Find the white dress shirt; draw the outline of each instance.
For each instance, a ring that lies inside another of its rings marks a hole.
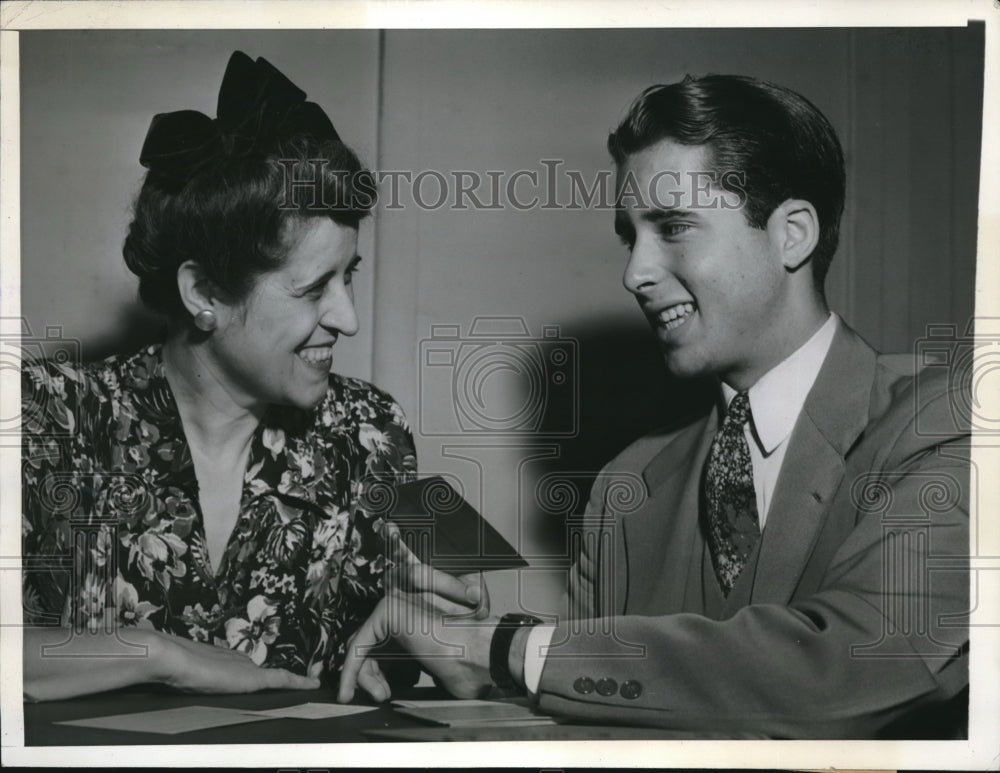
[[[751,456],[759,522],[763,529],[792,430],[831,346],[838,323],[838,316],[830,312],[828,319],[807,342],[760,378],[748,391],[752,419],[744,428]],[[526,641],[524,676],[526,687],[532,694],[537,692],[547,649],[556,628],[550,625],[538,625],[531,630]],[[738,391],[722,382],[722,391],[727,407]]]
[[[828,352],[837,326],[837,316],[831,313],[825,323],[806,343],[760,378],[748,391],[752,419],[744,428],[752,463],[759,522],[763,528],[791,433]],[[723,382],[722,391],[727,407],[738,392]]]

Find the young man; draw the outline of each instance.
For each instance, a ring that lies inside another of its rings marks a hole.
[[[493,683],[527,689],[546,712],[596,722],[646,724],[687,731],[790,737],[950,736],[960,726],[967,678],[968,633],[961,616],[968,608],[968,431],[958,428],[920,433],[919,427],[952,427],[947,376],[915,370],[909,357],[878,355],[827,308],[822,284],[836,248],[846,186],[842,150],[830,123],[809,101],[786,89],[744,77],[711,76],[648,89],[608,141],[618,174],[617,232],[631,251],[623,280],[654,327],[669,371],[677,377],[715,376],[719,384],[718,406],[685,426],[651,434],[632,445],[607,466],[592,494],[590,512],[601,517],[602,550],[579,556],[570,583],[571,610],[601,624],[544,626],[519,616],[443,626],[435,617],[434,636],[396,635],[455,695],[472,696]],[[617,473],[642,475],[648,495],[637,511],[619,514],[605,493]],[[376,670],[361,646],[348,658],[340,698],[349,699],[356,681],[378,697],[386,697]],[[388,614],[422,615],[420,606],[398,594],[361,630],[355,644],[366,645],[385,633]],[[463,644],[464,657],[441,658],[450,644]]]

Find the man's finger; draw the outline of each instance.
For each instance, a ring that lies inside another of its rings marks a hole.
[[[371,659],[367,659],[358,675],[358,685],[362,687],[376,702],[383,702],[391,697],[391,690],[388,683],[375,660]]]
[[[359,650],[356,644],[368,623],[366,622],[360,630],[348,641],[345,660],[341,672],[337,700],[342,703],[346,703],[353,699],[357,678],[367,656],[363,654],[359,654]]]
[[[478,604],[476,608],[474,617],[479,620],[487,619],[490,615],[490,599],[488,587],[482,572],[478,572],[471,574],[461,575],[459,579],[468,586],[473,585],[479,588],[480,596]]]
[[[409,587],[405,589],[417,592],[423,591],[435,594],[465,607],[467,612],[472,607],[478,606],[482,600],[481,582],[467,583],[458,578],[425,564],[418,562],[405,569],[406,577]]]
[[[447,616],[470,616],[475,612],[470,606],[463,604],[458,604],[440,596],[429,592],[422,592],[417,596],[417,600],[422,608],[431,610],[436,613]]]
[[[431,592],[422,592],[416,598],[422,608],[430,610],[437,614],[449,617],[476,619],[484,619],[489,616],[489,609],[488,602],[485,606],[481,603],[475,606],[468,603],[457,603]]]
[[[420,563],[419,559],[406,544],[397,525],[387,521],[385,528],[385,536],[387,544],[387,550],[388,556],[396,567],[404,568],[416,563]]]
[[[406,591],[413,591],[413,582],[414,568],[422,565],[420,560],[405,543],[397,527],[393,524],[387,527],[387,555],[392,565],[392,570],[390,574],[391,581],[400,589]]]
[[[398,583],[398,590],[409,592],[430,592],[466,607],[481,605],[484,597],[484,586],[481,573],[477,573],[458,578],[422,562],[410,549],[402,538],[398,528],[395,524],[387,523],[385,527],[389,549],[389,554],[394,565],[393,579]]]
[[[371,650],[386,637],[387,615],[386,601],[382,601],[347,643],[345,660],[342,668],[338,696],[338,702],[349,702],[353,697],[359,674],[368,658]]]
[[[390,521],[386,521],[384,528],[384,534],[389,550],[390,556],[394,561],[406,564],[419,559],[411,552],[402,537],[398,525]]]

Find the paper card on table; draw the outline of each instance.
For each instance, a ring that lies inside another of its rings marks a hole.
[[[448,721],[448,727],[458,728],[471,727],[525,727],[551,725],[557,724],[552,717],[541,717],[533,717],[502,719],[457,720]]]
[[[453,574],[527,567],[527,563],[507,541],[439,475],[395,486],[395,501],[388,516],[399,528],[405,544],[423,562]]]
[[[304,704],[260,711],[246,712],[256,716],[271,718],[307,719],[311,720],[335,718],[373,711],[378,707],[346,705],[331,703],[320,703],[310,702]]]
[[[474,725],[547,724],[554,722],[551,718],[541,714],[536,714],[530,707],[509,703],[483,702],[487,705],[457,705],[416,708],[396,708],[398,713],[430,722],[454,727]],[[470,702],[460,702],[466,704]]]
[[[165,734],[175,734],[229,725],[266,720],[270,717],[248,714],[239,710],[201,706],[188,706],[177,708],[137,713],[133,713],[64,721],[55,724],[61,724],[94,728]]]
[[[472,699],[459,699],[449,700],[393,700],[392,705],[397,707],[414,709],[427,708],[451,707],[460,706],[464,707],[487,706],[494,705],[496,701],[491,701]]]

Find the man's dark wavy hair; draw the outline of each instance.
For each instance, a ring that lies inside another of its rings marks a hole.
[[[839,225],[844,206],[846,182],[842,147],[831,124],[813,104],[792,90],[749,77],[728,75],[709,75],[701,77],[686,76],[680,83],[648,87],[631,106],[627,116],[608,138],[608,150],[620,168],[628,157],[665,139],[687,146],[705,146],[709,152],[707,162],[724,187],[746,198],[744,213],[748,225],[762,230],[774,209],[789,198],[805,199],[815,207],[820,225],[819,240],[810,258],[816,288],[822,295],[825,278],[838,244]],[[724,174],[730,171],[743,172],[743,191],[731,189]]]

